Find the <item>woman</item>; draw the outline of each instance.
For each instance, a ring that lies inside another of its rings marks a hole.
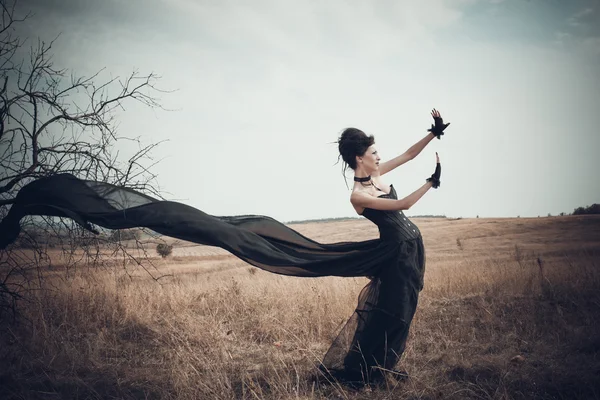
[[[215,216],[178,202],[162,201],[133,190],[101,182],[80,179],[70,174],[60,174],[35,180],[21,188],[5,218],[0,223],[0,249],[7,247],[16,239],[20,231],[20,220],[26,215],[45,215],[71,218],[90,231],[97,233],[91,223],[110,229],[145,227],[165,235],[202,244],[221,247],[254,266],[279,274],[304,277],[333,276],[353,277],[368,276],[372,279],[361,293],[356,311],[332,345],[323,362],[323,370],[330,371],[335,377],[348,381],[358,380],[362,382],[380,379],[383,375],[380,367],[391,369],[401,354],[416,305],[418,292],[422,287],[424,256],[422,241],[418,229],[404,217],[401,210],[410,208],[430,187],[439,187],[440,168],[439,159],[435,172],[419,190],[399,201],[394,188],[385,186],[379,177],[416,156],[434,136],[440,137],[448,124],[444,124],[438,112],[434,110],[432,114],[436,123],[429,130],[432,134],[417,143],[401,156],[380,165],[373,138],[355,129],[347,129],[339,140],[340,155],[355,171],[356,184],[350,199],[357,212],[376,223],[380,230],[381,238],[357,242],[318,243],[270,217],[261,215]]]
[[[323,363],[328,373],[339,380],[358,384],[381,380],[385,372],[393,369],[404,350],[409,329],[417,305],[418,295],[423,286],[425,256],[422,238],[419,229],[401,212],[410,208],[432,187],[439,188],[441,168],[436,152],[436,170],[423,186],[405,198],[399,200],[393,185],[388,186],[383,183],[381,176],[417,156],[434,137],[440,137],[446,127],[438,111],[434,109],[432,113],[435,123],[429,130],[429,134],[401,155],[382,164],[374,143],[374,138],[355,128],[347,128],[338,140],[340,155],[354,172],[354,185],[350,200],[358,215],[362,215],[378,226],[381,240],[385,245],[380,248],[390,256],[380,264],[370,282],[361,292],[356,312],[344,328],[326,355]],[[402,373],[395,375],[406,376]]]

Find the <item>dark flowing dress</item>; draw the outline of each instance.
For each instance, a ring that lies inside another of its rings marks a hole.
[[[20,189],[8,214],[0,223],[0,248],[5,248],[16,239],[20,231],[20,219],[27,215],[44,215],[70,218],[91,231],[95,231],[91,223],[110,229],[145,227],[168,236],[201,244],[221,247],[250,264],[273,273],[303,277],[333,276],[350,277],[369,277],[370,281],[360,293],[356,310],[337,336],[325,356],[321,367],[340,379],[373,381],[381,377],[382,369],[392,370],[404,351],[409,328],[416,309],[419,292],[423,286],[425,254],[420,230],[400,211],[385,211],[366,208],[361,214],[379,227],[380,238],[364,241],[342,242],[327,244],[316,242],[270,217],[261,215],[213,216],[179,202],[159,200],[134,190],[100,182],[79,179],[70,174],[60,174],[33,181]],[[379,196],[398,199],[393,184],[389,193]]]

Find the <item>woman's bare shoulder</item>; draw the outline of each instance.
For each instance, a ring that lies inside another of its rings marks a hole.
[[[373,193],[368,189],[356,188],[351,192],[350,196],[350,200],[352,204],[354,204],[362,199],[369,198],[374,198],[376,197],[374,193]]]

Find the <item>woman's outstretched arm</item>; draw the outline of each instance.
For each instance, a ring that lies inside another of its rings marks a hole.
[[[425,137],[412,146],[404,153],[388,161],[381,163],[379,169],[379,174],[383,175],[388,172],[411,160],[417,156],[435,136],[429,132]]]
[[[425,193],[431,188],[436,188],[440,186],[441,166],[438,155],[436,151],[436,168],[434,174],[426,180],[427,182],[419,188],[409,195],[401,199],[387,199],[376,197],[366,193],[357,191],[352,193],[351,198],[351,203],[356,206],[380,210],[388,210],[392,211],[401,210],[408,210],[418,201],[422,198]]]
[[[431,114],[434,119],[435,123],[429,131],[429,133],[423,138],[412,146],[402,154],[390,160],[380,164],[379,175],[383,175],[388,172],[394,169],[419,155],[421,152],[433,138],[441,136],[444,130],[449,124],[444,124],[440,114],[436,109],[433,109]]]
[[[417,201],[421,199],[426,192],[433,186],[432,182],[427,182],[418,189],[409,195],[401,199],[390,199],[378,198],[368,194],[359,192],[354,192],[351,196],[351,203],[356,206],[380,210],[394,211],[401,210],[409,210]]]

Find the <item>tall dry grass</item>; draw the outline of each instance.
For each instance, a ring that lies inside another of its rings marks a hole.
[[[600,397],[600,335],[597,328],[600,315],[600,277],[597,246],[599,235],[583,227],[589,240],[585,246],[577,239],[584,222],[571,226],[572,245],[556,250],[549,228],[522,238],[523,225],[497,227],[488,232],[487,222],[462,221],[463,227],[439,230],[441,223],[422,221],[428,254],[426,283],[401,365],[412,375],[406,383],[392,380],[377,388],[355,391],[336,384],[325,385],[312,380],[315,368],[342,323],[353,313],[359,291],[367,281],[362,278],[296,278],[273,275],[230,259],[237,268],[220,269],[194,262],[192,255],[182,263],[165,264],[160,269],[173,274],[156,282],[141,271],[116,267],[99,270],[81,268],[64,279],[54,271],[45,281],[45,290],[38,290],[31,302],[23,305],[20,322],[4,321],[1,329],[0,394],[6,398],[89,398],[266,399],[383,398],[517,399],[546,398],[583,399]],[[479,229],[488,235],[472,234]],[[458,234],[450,240],[449,231]]]

